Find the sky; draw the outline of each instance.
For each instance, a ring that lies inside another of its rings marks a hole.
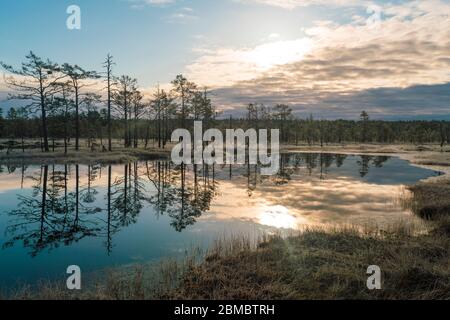
[[[17,67],[31,49],[40,56],[59,63],[75,63],[87,69],[99,70],[108,52],[114,56],[116,75],[127,74],[138,79],[142,90],[149,94],[158,84],[169,89],[171,80],[181,73],[202,87],[209,87],[215,106],[226,114],[242,115],[248,103],[263,103],[270,107],[278,103],[289,104],[297,116],[305,117],[312,113],[316,118],[336,118],[357,119],[362,110],[368,111],[372,118],[389,119],[450,119],[450,0],[406,1],[322,0],[59,0],[2,0],[0,4],[0,60]],[[67,9],[71,5],[79,6],[81,14],[81,30],[69,30],[66,25]],[[16,102],[5,100],[9,90],[0,78],[0,107],[7,108]]]

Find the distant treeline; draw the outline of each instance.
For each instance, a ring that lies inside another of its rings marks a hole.
[[[450,121],[371,121],[332,120],[298,119],[292,118],[284,120],[272,119],[261,119],[257,121],[252,121],[248,119],[221,119],[213,118],[204,123],[204,131],[208,128],[216,128],[224,130],[241,128],[245,130],[250,128],[261,129],[281,129],[280,138],[283,143],[297,144],[324,145],[331,143],[409,143],[413,144],[438,143],[443,146],[450,141]],[[162,122],[154,119],[140,119],[132,123],[132,132],[129,138],[137,143],[137,147],[147,147],[152,143],[161,142],[161,147],[165,147],[170,140],[172,131],[181,127],[181,121],[175,117]],[[11,109],[5,117],[0,115],[0,138],[6,143],[20,145],[22,140],[35,139],[42,139],[42,120],[38,117],[28,119],[17,116],[15,109]],[[79,137],[87,141],[87,146],[98,144],[106,147],[108,143],[108,123],[104,108],[99,111],[82,112],[79,117]],[[67,137],[68,143],[73,142],[75,135],[75,129],[73,125],[69,125],[66,133],[65,122],[74,123],[74,116],[72,115],[67,118],[63,118],[59,116],[51,116],[47,118],[51,149],[53,140],[63,140]],[[112,140],[124,139],[126,127],[125,120],[117,119],[111,119]],[[184,127],[189,129],[193,128],[193,119],[185,119]]]
[[[442,121],[372,121],[366,112],[362,110],[358,121],[344,120],[327,120],[315,119],[311,116],[306,119],[296,119],[289,105],[279,104],[272,107],[252,103],[246,106],[248,114],[242,119],[226,118],[215,110],[207,90],[188,80],[182,75],[178,75],[172,83],[172,89],[168,91],[157,89],[150,99],[146,100],[138,87],[137,80],[125,75],[116,76],[112,73],[114,64],[112,56],[108,55],[103,65],[103,72],[87,71],[79,66],[66,63],[61,65],[41,58],[30,52],[20,67],[15,68],[0,61],[1,65],[10,75],[4,78],[13,93],[8,98],[12,100],[22,100],[21,107],[9,109],[4,115],[0,108],[0,138],[7,141],[2,143],[2,147],[26,149],[28,139],[39,139],[39,145],[43,151],[49,151],[55,147],[55,140],[62,140],[66,152],[70,147],[80,150],[80,140],[85,139],[89,147],[101,145],[104,151],[112,151],[112,140],[122,139],[124,148],[148,147],[150,142],[155,143],[163,149],[170,140],[172,131],[178,128],[193,129],[193,121],[203,121],[203,129],[216,128],[224,130],[229,128],[280,129],[280,142],[295,144],[303,143],[323,145],[329,143],[440,143],[442,146],[450,141],[450,122]]]

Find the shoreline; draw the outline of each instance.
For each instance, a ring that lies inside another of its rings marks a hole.
[[[50,152],[46,153],[42,152],[31,152],[19,153],[19,152],[7,155],[0,155],[0,164],[5,165],[10,165],[35,164],[39,162],[38,164],[106,164],[119,164],[142,160],[147,160],[168,159],[170,156],[170,150],[148,149],[147,150],[141,149],[125,149],[109,152],[91,152],[84,150],[78,152],[74,151],[71,151],[66,154],[63,152]]]
[[[281,147],[280,153],[295,152],[328,153],[400,157],[415,166],[443,172],[441,176],[428,178],[408,187],[413,196],[410,200],[412,212],[438,215],[440,219],[427,221],[431,228],[428,234],[414,233],[414,225],[393,225],[386,229],[370,230],[363,234],[352,229],[308,229],[285,238],[274,236],[261,240],[256,247],[245,245],[245,238],[225,241],[218,246],[210,248],[200,260],[188,257],[181,262],[161,260],[160,269],[151,271],[140,265],[119,267],[99,283],[76,294],[67,291],[64,287],[65,281],[48,282],[33,289],[29,286],[17,290],[10,296],[2,297],[9,299],[44,299],[49,300],[94,299],[104,300],[155,299],[201,299],[257,299],[266,300],[289,299],[450,299],[450,284],[444,281],[450,277],[450,205],[446,198],[450,191],[450,153],[438,151],[436,145],[425,151],[413,150],[411,145],[356,145],[315,147],[286,145]],[[138,150],[119,150],[111,153],[71,153],[64,159],[65,163],[106,163],[117,163],[147,159],[170,158],[169,150]],[[366,275],[365,268],[372,264],[380,265],[383,271],[385,291],[368,291],[365,285]],[[22,157],[30,163],[43,160],[51,154],[41,153]],[[53,153],[46,163],[59,162],[60,153]],[[0,156],[0,163],[4,164],[5,159]],[[232,279],[228,276],[232,272],[236,275]],[[160,277],[166,277],[162,285]]]
[[[328,153],[360,155],[376,155],[396,156],[409,161],[414,164],[428,166],[445,168],[450,166],[450,147],[445,147],[442,151],[438,145],[432,144],[424,146],[420,146],[400,144],[350,144],[341,145],[333,144],[326,145],[322,147],[318,146],[284,144],[280,146],[280,153],[294,153],[298,152],[311,153]],[[17,151],[10,154],[0,153],[0,164],[11,163],[20,164],[24,162],[28,164],[34,161],[44,161],[51,164],[60,164],[73,163],[79,161],[80,163],[89,162],[105,163],[105,164],[132,159],[136,160],[149,158],[154,159],[159,157],[164,158],[168,158],[171,153],[171,147],[169,144],[166,149],[151,148],[145,149],[141,148],[133,149],[116,148],[111,152],[102,152],[85,149],[78,151],[70,150],[66,155],[63,151],[47,152],[42,152],[36,149],[24,152]]]

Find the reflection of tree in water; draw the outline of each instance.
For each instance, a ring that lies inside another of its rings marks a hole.
[[[148,200],[150,204],[151,204],[155,207],[157,215],[160,215],[165,213],[170,205],[175,199],[173,194],[170,190],[172,186],[176,179],[172,173],[171,163],[166,161],[163,162],[159,161],[150,165],[149,162],[146,162],[146,176],[148,180],[152,183],[156,191],[156,194],[150,196]]]
[[[300,164],[297,162],[295,157],[290,157],[287,155],[281,155],[280,160],[280,168],[278,172],[274,177],[274,183],[277,185],[284,185],[288,183],[291,181],[291,177],[295,170],[296,165]],[[292,161],[294,161],[294,166],[292,166]]]
[[[292,175],[298,174],[302,174],[302,170],[305,169],[311,177],[316,170],[320,179],[325,179],[325,176],[328,172],[328,170],[335,162],[337,167],[342,166],[346,156],[320,153],[310,153],[306,154],[300,153],[294,154],[282,154],[280,161],[280,169],[277,175],[270,177],[276,185],[281,185],[289,183],[292,179]]]
[[[23,163],[20,167],[21,173],[21,180],[20,187],[22,190],[24,186],[25,174],[25,173],[28,167],[24,164]],[[15,172],[17,168],[17,166],[15,165],[8,165],[7,164],[6,169],[9,175]],[[5,167],[2,165],[0,165],[0,174],[4,172],[5,171]]]
[[[153,184],[157,192],[149,198],[149,202],[155,207],[158,214],[166,214],[172,219],[171,224],[177,232],[181,232],[187,227],[196,223],[197,218],[210,209],[211,202],[215,195],[216,188],[215,173],[215,166],[201,165],[194,165],[190,167],[184,164],[172,167],[170,163],[156,162],[152,164],[147,163],[146,168],[148,178]]]
[[[116,179],[112,185],[111,197],[112,205],[112,212],[120,213],[115,217],[120,226],[125,227],[137,222],[138,215],[143,207],[143,200],[147,200],[145,186],[142,180],[139,176],[137,163],[127,164],[124,167],[123,176]]]
[[[373,158],[373,162],[374,166],[378,168],[382,168],[383,166],[390,158],[386,156],[377,156]]]
[[[344,162],[347,158],[347,156],[345,155],[335,155],[335,159],[337,168],[339,168],[343,166]]]
[[[107,167],[107,188],[105,198],[106,203],[103,210],[96,205],[98,190],[94,185],[95,181],[101,178],[102,166],[87,166],[87,180],[80,181],[80,166],[42,166],[37,174],[26,178],[33,181],[31,196],[18,196],[19,204],[9,214],[13,219],[5,232],[12,238],[4,244],[4,248],[10,247],[20,241],[31,250],[31,255],[36,256],[41,250],[57,248],[62,244],[69,245],[86,237],[104,237],[107,250],[110,254],[113,247],[113,236],[123,228],[135,223],[146,202],[152,204],[159,214],[167,214],[172,220],[171,225],[180,232],[190,225],[194,224],[199,216],[210,209],[210,204],[216,192],[215,168],[207,165],[190,169],[186,166],[173,167],[168,161],[142,164],[134,163],[124,165],[122,174],[114,178],[111,166]],[[155,191],[146,190],[147,177],[154,184]],[[24,176],[25,167],[21,167]]]
[[[95,198],[98,193],[96,189],[91,187],[92,183],[101,175],[101,166],[99,165],[95,165],[93,166],[89,165],[88,168],[88,179],[87,186],[86,188],[82,190],[82,201],[85,203],[91,203],[95,202]]]
[[[389,157],[383,156],[374,156],[362,155],[358,161],[357,162],[359,169],[360,176],[363,178],[369,173],[370,165],[371,160],[373,162],[372,163],[375,167],[379,168],[383,167],[384,163],[389,160]]]
[[[179,166],[180,174],[180,186],[173,189],[175,198],[175,204],[168,208],[168,215],[172,218],[171,225],[179,232],[183,230],[188,226],[192,225],[196,222],[196,218],[198,218],[202,213],[200,209],[194,201],[193,196],[195,192],[188,184],[186,177],[187,166],[183,164]],[[193,174],[197,175],[197,171]]]
[[[341,168],[348,156],[344,155],[323,153],[297,153],[295,154],[281,154],[280,161],[280,170],[276,175],[267,177],[259,176],[259,167],[247,164],[246,171],[242,176],[247,177],[247,189],[249,196],[252,196],[258,185],[267,181],[271,181],[274,185],[281,185],[288,184],[292,179],[292,175],[303,174],[302,170],[305,169],[310,176],[317,175],[320,180],[325,180],[330,168],[334,165],[338,168]],[[356,162],[358,167],[358,173],[363,178],[368,174],[371,164],[380,169],[389,158],[385,156],[360,156]]]
[[[359,171],[360,175],[362,178],[366,176],[369,172],[369,163],[371,159],[371,157],[369,156],[360,156],[361,159],[357,161],[357,163],[359,167]]]
[[[114,234],[118,233],[121,229],[137,222],[138,216],[143,207],[143,201],[147,199],[145,195],[146,191],[143,179],[139,175],[139,167],[138,163],[134,163],[124,165],[123,176],[116,177],[113,182],[112,170],[112,166],[108,166],[107,183],[107,191],[105,196],[106,204],[105,212],[107,217],[99,219],[105,224],[101,233],[106,239],[105,244],[108,254],[112,253],[113,244],[112,239]]]
[[[194,204],[199,207],[201,211],[205,212],[210,210],[210,206],[212,201],[217,194],[217,187],[218,183],[216,180],[216,166],[214,165],[211,166],[204,164],[202,166],[202,173],[201,180],[200,184],[194,181],[195,191],[194,200]],[[194,166],[195,181],[199,180],[198,179],[197,169]]]
[[[8,213],[14,219],[5,232],[12,238],[2,246],[8,247],[20,241],[29,248],[33,257],[43,250],[55,248],[62,244],[69,245],[86,237],[103,237],[108,253],[112,252],[114,235],[124,228],[137,222],[139,215],[146,203],[154,207],[157,215],[167,215],[171,220],[170,225],[179,232],[194,224],[202,214],[210,210],[211,202],[217,194],[217,179],[239,176],[247,178],[247,192],[251,197],[258,185],[265,183],[280,185],[289,183],[293,175],[308,174],[315,174],[319,177],[325,179],[329,168],[333,166],[342,167],[347,156],[343,155],[323,154],[299,154],[281,155],[280,169],[277,175],[266,177],[259,175],[260,168],[255,165],[235,166],[237,172],[233,172],[233,166],[224,166],[217,171],[217,167],[204,164],[189,166],[184,165],[176,166],[166,161],[127,164],[120,168],[120,174],[113,174],[113,166],[107,167],[107,188],[102,209],[97,205],[99,190],[94,182],[102,178],[102,166],[88,166],[81,183],[79,166],[42,166],[39,172],[32,177],[25,177],[26,166],[0,168],[9,172],[21,170],[21,185],[26,178],[33,181],[32,194],[27,196],[19,196],[18,208]],[[358,173],[363,177],[367,175],[371,166],[382,167],[389,157],[360,156],[357,160]]]
[[[314,153],[285,155],[290,159],[289,164],[289,168],[294,170],[284,170],[283,160],[280,172],[284,173],[288,172],[290,174],[297,173],[303,163],[309,175],[313,175],[313,173],[317,171],[320,179],[325,179],[325,175],[328,173],[328,169],[334,165],[338,168],[342,167],[345,161],[349,157],[346,155],[333,154],[323,153]],[[365,177],[369,172],[371,163],[372,165],[380,169],[390,157],[384,156],[373,156],[361,155],[357,161],[357,163],[360,177]]]
[[[258,183],[258,175],[259,177],[258,170],[258,166],[256,165],[250,165],[248,162],[246,165],[247,169],[246,173],[243,175],[248,178],[247,179],[247,193],[249,197],[252,197],[255,190],[256,190]]]
[[[13,246],[15,242],[21,241],[25,247],[30,248],[32,256],[36,256],[41,250],[57,248],[60,244],[69,245],[85,237],[95,235],[99,230],[93,221],[88,218],[99,209],[79,205],[79,169],[76,165],[75,192],[68,192],[68,166],[61,171],[56,170],[56,166],[52,166],[50,171],[48,166],[42,166],[37,177],[30,177],[34,182],[31,196],[19,196],[19,203],[16,209],[8,213],[15,218],[7,228],[5,233],[13,238],[6,242],[3,247]]]

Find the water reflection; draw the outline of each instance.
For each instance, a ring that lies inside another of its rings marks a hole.
[[[79,166],[75,165],[75,191],[68,192],[69,167],[65,165],[63,171],[59,171],[53,166],[50,170],[48,166],[41,167],[38,175],[28,177],[33,183],[31,196],[18,196],[17,208],[7,213],[11,218],[11,224],[5,229],[5,234],[12,238],[3,244],[3,248],[12,246],[14,242],[21,241],[25,247],[29,247],[32,257],[47,248],[57,248],[60,244],[69,245],[88,236],[95,236],[99,230],[96,223],[89,217],[102,210],[80,202],[80,198],[87,199],[90,189],[80,189]]]
[[[99,166],[87,166],[86,172],[80,173],[80,166],[43,166],[25,178],[32,181],[31,189],[32,193],[28,196],[18,195],[16,208],[6,213],[10,218],[5,234],[11,239],[3,243],[3,249],[10,247],[16,242],[22,242],[23,246],[29,248],[31,256],[36,256],[41,250],[57,248],[62,244],[67,246],[86,237],[105,237],[106,250],[111,253],[113,246],[113,236],[122,229],[136,223],[145,203],[151,204],[155,209],[156,215],[166,215],[171,218],[171,226],[180,233],[188,226],[195,224],[197,218],[210,209],[210,204],[216,193],[215,168],[205,165],[200,168],[195,166],[189,170],[187,166],[173,166],[170,162],[136,163],[123,165],[122,175],[119,171],[121,166],[113,166],[106,167],[107,175],[105,206],[100,206],[97,197],[100,193],[98,189],[103,187],[102,170],[106,168]],[[8,166],[8,173],[14,173],[14,168]],[[25,170],[22,170],[22,189]],[[194,179],[188,179],[187,175],[192,175]],[[80,176],[88,178],[80,180]]]
[[[234,166],[184,165],[176,166],[166,161],[138,162],[123,165],[105,166],[95,165],[89,166],[71,165],[0,167],[1,186],[0,192],[7,193],[11,190],[22,189],[9,211],[2,208],[0,221],[5,223],[5,240],[2,245],[3,250],[20,243],[33,258],[44,250],[52,250],[62,246],[70,246],[86,238],[101,238],[107,253],[111,255],[115,247],[114,238],[122,231],[138,223],[141,215],[151,214],[157,217],[166,216],[172,229],[179,233],[201,221],[205,223],[209,221],[238,220],[276,228],[295,229],[299,224],[334,223],[351,215],[356,221],[361,217],[388,219],[390,215],[401,211],[386,208],[387,199],[403,184],[413,182],[437,173],[411,166],[400,159],[376,156],[353,156],[329,154],[283,154],[279,174],[267,178],[259,174],[260,168],[254,165]]]
[[[156,191],[148,200],[155,208],[157,214],[167,214],[171,219],[171,225],[176,231],[181,232],[187,227],[196,223],[196,218],[200,217],[203,213],[209,210],[211,202],[215,195],[216,186],[215,175],[215,166],[210,167],[206,165],[201,166],[195,165],[188,169],[187,165],[174,166],[168,162],[157,162],[156,164],[150,165],[146,162],[146,176],[153,185]],[[192,176],[190,180],[188,174]]]

